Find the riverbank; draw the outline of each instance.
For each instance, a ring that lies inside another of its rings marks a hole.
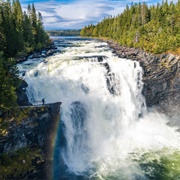
[[[40,58],[46,58],[50,56],[51,56],[56,53],[60,51],[58,49],[55,45],[54,42],[51,42],[51,44],[45,48],[43,48],[43,49],[32,52],[24,56],[20,56],[16,58],[16,62],[19,63],[23,62],[29,59]]]

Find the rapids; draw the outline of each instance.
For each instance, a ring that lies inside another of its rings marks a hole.
[[[18,65],[20,74],[26,74],[22,77],[28,84],[27,93],[29,100],[32,104],[37,104],[45,97],[45,103],[62,102],[60,126],[57,135],[56,144],[54,152],[54,179],[102,179],[106,180],[113,179],[118,180],[169,179],[180,178],[180,166],[177,161],[180,156],[180,137],[176,127],[171,127],[167,125],[169,121],[165,115],[157,113],[156,111],[146,108],[145,100],[142,94],[143,84],[142,80],[143,72],[138,62],[126,59],[121,59],[111,53],[112,51],[105,42],[100,42],[96,40],[79,38],[55,39],[55,44],[61,52],[46,59],[39,59],[29,60]]]

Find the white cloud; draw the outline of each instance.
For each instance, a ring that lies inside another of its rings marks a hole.
[[[126,4],[129,4],[133,1],[129,0],[77,0],[70,3],[68,0],[66,3],[62,3],[58,2],[55,0],[49,0],[47,3],[47,0],[43,0],[46,2],[36,2],[35,4],[36,10],[41,12],[44,21],[44,25],[46,29],[58,29],[64,28],[68,29],[79,28],[79,29],[91,23],[96,23],[102,20],[103,18],[111,15],[114,16],[123,12],[123,11],[126,6]],[[154,3],[154,0],[135,0],[134,3],[137,2],[142,1],[140,2]],[[23,9],[27,7],[27,4],[23,4]],[[24,0],[20,0],[21,2],[25,1]]]
[[[110,6],[105,3],[98,1],[90,0],[92,1],[80,1],[82,0],[72,3],[68,4],[64,4],[58,3],[54,1],[42,3],[35,3],[36,10],[41,12],[44,21],[44,25],[46,29],[61,28],[81,28],[91,23],[96,23],[103,19],[104,17],[109,15],[108,11],[113,11],[113,7]]]
[[[94,18],[100,17],[106,10],[106,8],[103,9],[98,3],[93,3],[89,4],[88,2],[77,2],[70,4],[62,5],[58,8],[56,8],[56,13],[61,17],[67,19],[78,20],[82,19],[82,20]]]
[[[41,11],[43,10],[40,11],[43,17],[48,17],[46,16],[50,17],[48,16],[54,16],[54,14],[46,11]]]
[[[59,21],[60,20],[56,17],[47,17],[44,19],[44,23],[47,24],[55,23]]]
[[[63,18],[68,19],[73,19],[71,20],[78,19],[76,20],[81,19],[85,19],[86,17],[86,13],[84,13],[84,9],[87,9],[82,6],[78,6],[75,4],[69,4],[67,5],[62,5],[58,10],[56,7],[56,11],[57,15],[58,15]]]

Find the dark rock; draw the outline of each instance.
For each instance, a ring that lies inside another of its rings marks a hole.
[[[57,48],[53,43],[51,46],[50,44],[50,49],[57,49]]]
[[[54,54],[55,53],[60,52],[57,47],[53,42],[49,47],[47,47],[41,51],[40,50],[36,51],[29,55],[28,59],[45,58],[47,58],[45,57],[50,56]],[[19,61],[17,62],[21,62],[23,61]]]
[[[108,63],[106,62],[107,63],[102,63],[102,64],[106,69],[107,71],[105,77],[106,75],[106,81],[107,87],[110,93],[114,95],[117,95],[119,92],[117,89],[116,85],[113,83],[118,81],[114,79],[116,78],[115,73],[113,73]]]
[[[89,88],[83,84],[82,83],[81,88],[85,94],[88,94],[89,92]]]
[[[26,72],[27,71],[23,71],[22,74],[22,76],[25,76]]]
[[[46,54],[48,56],[50,56],[57,52],[57,50],[55,49],[51,49],[47,51]]]
[[[16,59],[17,63],[23,62],[27,60],[27,56],[22,56],[20,57],[19,57]]]
[[[31,105],[31,102],[30,104],[28,98],[26,94],[26,89],[28,86],[28,84],[23,80],[22,79],[21,84],[17,90],[16,89],[17,93],[17,98],[18,96],[17,101],[17,102],[19,106],[26,106]]]
[[[99,63],[103,62],[103,60],[107,58],[106,56],[96,55],[92,56],[77,56],[76,59],[78,60],[82,59],[86,59],[91,60],[91,58],[93,62],[95,58],[96,60],[97,58],[97,62],[101,62]]]
[[[29,59],[40,58],[41,58],[41,53],[39,52],[35,53],[34,53],[28,57]]]

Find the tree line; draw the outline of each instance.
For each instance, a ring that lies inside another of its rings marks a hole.
[[[17,106],[17,102],[16,104],[17,99],[16,90],[20,83],[18,76],[18,72],[16,62],[15,60],[17,57],[26,55],[29,53],[47,46],[49,43],[49,38],[47,34],[44,29],[43,25],[42,16],[40,12],[37,13],[34,4],[28,5],[27,10],[23,12],[19,0],[4,0],[0,2],[0,113],[15,109]]]
[[[71,29],[73,30],[48,30],[47,33],[51,36],[80,36],[80,31],[82,30],[78,30],[74,29],[75,30]]]
[[[161,3],[157,3],[157,5],[148,6],[146,3],[133,3],[129,6],[126,7],[123,13],[118,15],[115,17],[110,17],[106,18],[102,21],[96,25],[91,24],[85,27],[81,30],[81,36],[87,36],[104,38],[108,38],[116,41],[121,45],[131,47],[139,48],[144,50],[148,52],[159,54],[164,52],[171,51],[180,52],[180,0],[176,3],[170,2],[169,4],[167,0]]]

